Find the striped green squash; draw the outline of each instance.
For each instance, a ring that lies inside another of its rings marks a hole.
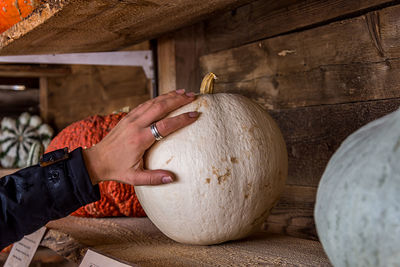
[[[31,146],[28,155],[26,165],[27,167],[30,166],[38,164],[40,161],[41,154],[42,155],[43,155],[45,150],[43,145],[41,142],[35,141]]]
[[[40,143],[46,148],[50,142],[53,135],[53,131],[49,125],[44,124],[39,116],[32,116],[28,113],[25,112],[20,115],[18,119],[14,119],[6,117],[1,121],[0,142],[0,165],[4,168],[19,168],[27,166],[28,155],[31,147],[34,143]]]

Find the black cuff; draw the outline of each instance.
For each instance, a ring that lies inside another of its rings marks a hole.
[[[82,153],[82,148],[78,148],[70,153],[70,158],[68,161],[68,171],[71,175],[71,179],[74,189],[75,195],[82,206],[99,200],[100,198],[99,185],[93,185],[90,178],[85,165]]]
[[[53,216],[59,218],[66,216],[82,206],[91,203],[100,199],[100,194],[98,185],[92,185],[90,178],[86,169],[82,153],[82,148],[78,148],[68,154],[66,149],[61,149],[45,154],[41,164],[45,164],[43,168],[45,170],[46,182],[49,192],[53,201]]]

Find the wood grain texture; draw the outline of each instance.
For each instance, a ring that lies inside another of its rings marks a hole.
[[[34,255],[31,262],[29,266],[40,267],[77,267],[77,265],[67,260],[56,253],[53,250],[43,247],[40,246]],[[6,261],[9,254],[8,253],[0,252],[0,265],[4,267],[5,261]]]
[[[113,51],[122,49],[133,44],[159,36],[165,33],[199,21],[219,11],[228,10],[250,1],[251,0],[207,0],[203,1],[191,0],[168,1],[160,0],[142,0],[136,1],[128,0],[124,1],[112,0],[83,1],[79,0],[49,0],[35,11],[32,15],[0,35],[0,55],[75,52],[102,51]]]
[[[17,172],[20,169],[8,169],[0,168],[0,178],[13,173]]]
[[[15,117],[19,116],[23,112],[27,111],[33,114],[39,114],[39,90],[35,89],[30,89],[28,90],[20,91],[4,90],[0,90],[0,122],[3,117],[8,116]]]
[[[205,45],[203,35],[203,29],[202,24],[196,24],[178,31],[174,33],[175,46],[176,68],[176,78],[177,88],[183,88],[189,91],[196,92],[199,90],[202,78],[199,65],[200,65],[199,58],[204,54],[205,50]]]
[[[40,116],[46,124],[48,122],[49,118],[49,102],[48,104],[49,99],[48,86],[48,81],[46,77],[40,77],[39,80],[39,102]]]
[[[168,35],[162,37],[157,40],[157,48],[158,82],[159,87],[158,90],[158,94],[160,95],[168,92],[177,89],[176,84],[177,75],[176,74],[176,67],[175,40],[173,36]]]
[[[71,73],[70,68],[66,66],[54,65],[26,65],[18,64],[20,65],[6,64],[0,64],[0,77],[54,77],[65,76]]]
[[[200,65],[199,59],[204,53],[204,38],[202,24],[193,25],[164,36],[158,39],[158,58],[159,94],[162,94],[172,90],[181,89],[187,89],[185,90],[195,92],[199,90],[202,78],[199,65]]]
[[[307,239],[319,240],[316,232],[314,218],[314,209],[317,191],[317,187],[307,186],[286,185],[284,191],[277,204],[272,210],[269,216],[263,226],[264,230],[270,233],[282,234]]]
[[[289,168],[287,184],[279,201],[272,211],[263,228],[272,233],[278,233],[308,239],[318,239],[313,216],[317,187],[320,179],[330,158],[347,136],[369,122],[396,110],[400,105],[400,99],[372,101],[348,104],[344,104],[320,106],[270,111],[283,133],[287,146],[289,161]]]
[[[281,110],[271,110],[269,112],[276,121],[282,132],[287,146],[289,161],[289,168],[287,184],[292,185],[313,186],[317,186],[324,170],[330,158],[346,137],[365,124],[387,114],[396,110],[400,105],[400,98],[394,99],[343,104],[318,106]]]
[[[205,22],[205,36],[207,47],[206,49],[208,53],[236,47],[251,42],[267,38],[289,32],[324,23],[356,14],[364,12],[372,8],[378,8],[387,5],[394,4],[399,1],[381,0],[354,0],[350,1],[342,0],[325,1],[313,0],[286,0],[280,1],[266,0],[258,0],[238,8],[231,12],[226,12],[222,15],[210,19]]]
[[[330,266],[329,262],[323,251],[321,244],[316,241],[300,239],[286,236],[263,233],[259,233],[245,239],[212,246],[193,246],[177,243],[163,235],[147,218],[126,218],[96,219],[68,217],[63,219],[49,223],[48,227],[52,229],[46,235],[42,244],[57,251],[57,247],[64,247],[60,250],[64,256],[76,262],[80,260],[76,255],[83,255],[84,250],[89,246],[99,252],[141,266],[250,266],[259,265],[316,266]],[[68,246],[62,245],[66,239]]]
[[[305,31],[268,39],[239,47],[203,56],[200,60],[203,74],[212,70],[218,77],[215,86],[216,92],[229,92],[240,93],[251,97],[269,109],[277,109],[372,100],[400,97],[400,92],[398,88],[400,69],[400,46],[397,41],[400,36],[400,31],[397,26],[400,22],[400,6],[394,6],[361,16]]]
[[[27,90],[20,91],[6,90],[0,90],[0,106],[4,107],[7,106],[26,106],[37,105],[39,101],[39,90],[35,89],[31,89]]]
[[[97,66],[71,65],[72,74],[65,77],[55,78],[48,78],[48,121],[53,124],[57,130],[61,130],[71,123],[89,116],[97,114],[105,115],[117,111],[126,106],[133,108],[150,98],[150,94],[148,86],[148,82],[142,68],[138,67]]]

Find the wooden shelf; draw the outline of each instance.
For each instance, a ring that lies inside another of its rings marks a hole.
[[[205,0],[201,1],[195,0],[169,0],[133,1],[105,0],[93,1],[60,0],[56,1],[49,1],[41,6],[30,16],[0,35],[0,55],[57,53],[101,51],[115,51],[155,37],[206,18],[218,11],[228,10],[246,3],[251,0]]]
[[[20,169],[8,169],[0,168],[0,178],[12,173],[13,173],[19,170]]]
[[[109,218],[101,219],[69,217],[48,223],[49,230],[40,244],[55,251],[70,260],[79,263],[87,249],[91,248],[102,254],[141,266],[230,266],[251,266],[259,264],[265,265],[330,266],[329,262],[319,242],[310,240],[295,238],[287,236],[264,233],[260,233],[243,240],[228,242],[220,245],[208,246],[194,246],[177,243],[163,235],[147,218]]]
[[[5,64],[4,64],[0,64],[0,77],[62,77],[71,74],[71,69],[69,66],[59,65],[56,66],[52,65],[51,66],[42,64],[40,65]]]

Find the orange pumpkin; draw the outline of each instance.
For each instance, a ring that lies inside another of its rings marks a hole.
[[[13,245],[12,244],[6,247],[2,250],[0,251],[4,253],[9,253],[11,250]]]
[[[12,26],[20,21],[25,18],[29,16],[38,5],[44,1],[37,0],[0,0],[0,33],[4,32]]]
[[[101,217],[118,216],[141,217],[146,216],[136,196],[133,186],[112,181],[107,181],[99,184],[101,199],[98,201],[87,205],[75,211],[72,215],[84,217]],[[101,141],[127,113],[121,113],[105,116],[93,116],[83,120],[74,123],[64,129],[53,139],[45,152],[49,152],[66,147],[71,151],[79,147],[88,148]]]

